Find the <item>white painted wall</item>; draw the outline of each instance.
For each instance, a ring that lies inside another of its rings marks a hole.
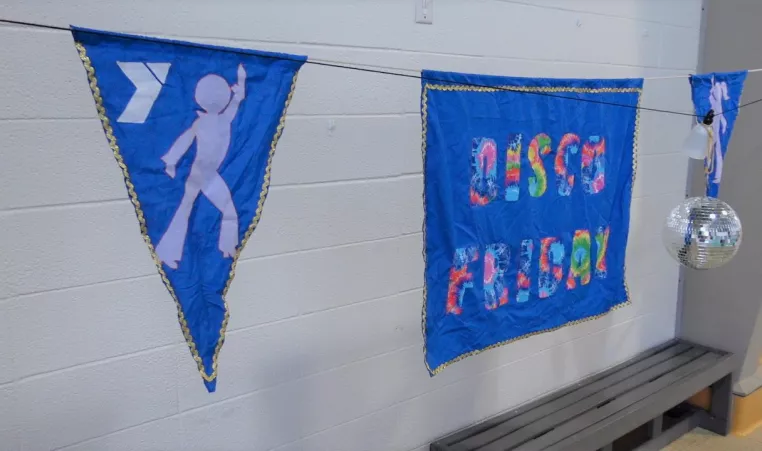
[[[678,270],[662,249],[659,234],[663,217],[683,196],[687,161],[676,153],[691,119],[643,112],[628,267],[633,305],[597,320],[527,339],[464,361],[430,379],[424,369],[420,326],[422,189],[418,81],[308,65],[303,69],[274,165],[273,186],[260,227],[244,253],[229,298],[232,315],[230,333],[222,353],[217,394],[207,395],[176,323],[175,308],[160,281],[142,240],[118,170],[106,144],[71,37],[64,32],[0,25],[0,304],[0,450],[162,450],[395,451],[424,450],[431,440],[615,364],[674,335]],[[489,1],[435,0],[434,25],[415,25],[413,0],[356,1],[344,0],[210,1],[196,0],[0,0],[0,18],[162,35],[238,46],[308,54],[314,58],[412,68],[426,68],[525,76],[574,77],[664,76],[696,69],[701,0],[579,0]],[[646,82],[643,106],[690,111],[688,84],[684,79]]]

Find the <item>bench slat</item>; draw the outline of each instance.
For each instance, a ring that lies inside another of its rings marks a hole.
[[[548,449],[554,451],[583,451],[595,449],[597,443],[615,440],[659,413],[663,412],[687,399],[686,393],[695,393],[728,375],[735,369],[735,363],[732,355],[726,354],[722,355],[711,353],[706,357],[714,357],[714,361],[709,368],[700,369],[689,376],[683,378],[660,392],[657,402],[653,399],[642,399],[607,417],[602,421],[576,433]]]
[[[643,419],[644,423],[654,416],[657,410],[665,411],[687,398],[684,390],[672,390],[671,393],[679,395],[673,405],[668,400],[664,393],[660,393],[658,401],[651,396],[682,380],[688,381],[700,379],[690,377],[717,365],[724,356],[711,353],[707,353],[685,365],[629,392],[599,408],[588,412],[562,425],[539,438],[516,448],[515,451],[570,450],[568,446],[559,443],[570,437],[573,443],[576,434],[610,417],[617,417],[621,415],[621,411],[631,412],[641,410],[650,404],[654,409]],[[628,431],[636,429],[640,425],[627,420]],[[494,447],[491,451],[511,449],[507,443],[500,447]],[[696,391],[701,390],[699,386]]]
[[[730,353],[679,340],[672,340],[647,351],[606,371],[588,377],[583,380],[512,410],[449,435],[431,444],[431,451],[582,451],[599,450],[663,414],[703,388],[711,386],[714,392],[711,412],[698,410],[693,417],[681,417],[681,421],[637,449],[645,451],[673,440],[698,421],[705,428],[727,434],[729,407],[723,409],[723,398],[731,399],[731,374],[740,364],[737,357]]]
[[[546,441],[545,438],[561,430],[571,429],[571,434],[579,430],[579,426],[569,426],[592,420],[586,420],[592,413],[596,413],[602,410],[598,406],[622,395],[648,385],[649,381],[669,375],[698,360],[707,353],[703,350],[692,348],[685,353],[672,357],[665,361],[601,390],[594,393],[590,396],[556,412],[532,424],[475,450],[480,451],[502,451],[510,449],[523,449],[520,445],[527,442],[527,449],[533,449]],[[534,439],[544,433],[543,437]]]
[[[641,373],[676,356],[680,355],[692,348],[689,344],[681,343],[666,349],[659,353],[650,356],[616,372],[554,400],[546,402],[536,408],[516,417],[512,418],[481,433],[475,435],[451,447],[451,451],[470,451],[486,445],[499,439],[519,429],[556,414],[559,423],[568,416],[560,415],[562,409],[573,406],[575,411],[580,409],[577,403],[584,399],[592,396],[604,389]],[[601,401],[593,401],[589,404],[593,406]],[[550,428],[555,423],[546,422]],[[580,412],[587,409],[581,408]]]
[[[600,373],[596,373],[566,387],[543,396],[515,409],[501,414],[451,434],[439,440],[433,444],[435,450],[440,449],[444,451],[452,450],[448,445],[453,445],[502,423],[507,420],[517,416],[562,397],[580,388],[595,382],[623,369],[627,368],[641,361],[670,348],[680,345],[684,347],[689,346],[677,339],[673,339],[653,348],[646,350],[632,358]]]

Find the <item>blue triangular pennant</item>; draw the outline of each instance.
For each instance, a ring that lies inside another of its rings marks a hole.
[[[704,118],[711,109],[714,113],[714,118],[711,125],[713,138],[713,142],[710,149],[710,155],[705,159],[706,185],[706,195],[710,197],[718,197],[723,170],[724,158],[727,152],[735,121],[738,115],[739,107],[747,71],[739,71],[723,73],[710,73],[690,76],[690,81],[694,106],[698,118]]]
[[[181,328],[209,392],[216,390],[217,358],[223,343],[229,315],[225,295],[234,277],[237,258],[259,221],[268,190],[271,164],[277,142],[283,130],[286,110],[295,86],[297,73],[306,57],[150,38],[75,28],[73,34],[109,144],[123,173],[130,199],[134,205],[142,233],[164,283],[177,305]]]

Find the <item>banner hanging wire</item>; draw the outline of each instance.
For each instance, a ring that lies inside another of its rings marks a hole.
[[[378,66],[367,64],[352,64],[333,61],[307,58],[306,64],[392,76],[428,81],[446,84],[452,83],[451,81],[428,77],[423,77],[418,70]],[[693,117],[702,120],[698,115],[692,113],[640,106],[635,106],[583,98],[563,96],[546,92],[536,91],[521,91],[502,86],[497,86],[469,83],[457,83],[459,84],[473,87],[493,89],[499,91],[505,91],[563,99],[597,104],[629,108],[638,110]],[[71,28],[23,21],[19,21],[0,18],[0,23],[46,29],[71,32]],[[735,108],[724,111],[722,114],[742,109],[748,106],[762,102],[762,98],[741,104]],[[643,80],[658,80],[686,78],[690,75],[675,75],[673,76],[651,77],[644,77]],[[175,41],[175,45],[206,49],[206,45],[199,43]],[[285,55],[258,55],[265,58],[292,60]],[[244,53],[232,48],[217,48],[218,51],[234,53]],[[134,39],[152,40],[156,37],[136,35],[129,35]],[[762,68],[747,70],[748,73],[762,72]],[[80,30],[80,32],[97,33],[91,30]],[[407,71],[416,73],[403,73],[399,71]]]

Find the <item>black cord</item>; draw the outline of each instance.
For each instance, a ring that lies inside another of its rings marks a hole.
[[[0,19],[0,22],[17,25],[20,25],[33,27],[50,29],[66,31],[71,31],[70,28],[35,23],[19,21],[3,19]]]
[[[685,116],[703,119],[700,115],[691,113],[623,104],[590,99],[562,96],[540,91],[520,91],[506,87],[485,85],[470,83],[457,83],[466,86],[527,94],[592,103],[597,104],[622,107],[646,111]],[[452,81],[417,75],[374,69],[310,60],[293,59],[283,55],[276,55],[258,54],[259,57],[291,61],[320,66],[343,69],[422,80],[448,84],[452,84]],[[0,23],[71,32],[71,28],[14,20],[0,19]],[[196,48],[207,49],[208,47],[202,44],[196,44],[191,42],[175,41],[174,45]],[[762,102],[762,98],[739,105],[734,109],[724,110],[722,114],[738,110],[747,106]],[[216,50],[238,54],[250,55],[252,54],[230,48],[221,47]],[[131,35],[130,38],[141,40],[152,41],[156,39],[148,36]],[[96,31],[84,30],[78,32],[100,34]]]

